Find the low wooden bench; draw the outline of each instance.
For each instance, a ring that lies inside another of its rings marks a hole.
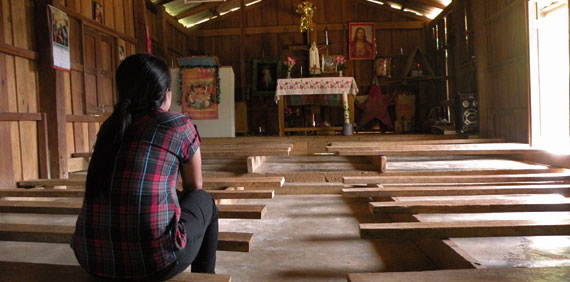
[[[34,188],[26,189],[18,188],[16,189],[0,189],[0,197],[56,197],[79,198],[83,198],[85,193],[84,189],[56,189]],[[207,192],[215,199],[272,199],[274,196],[274,190],[208,190]]]
[[[37,263],[0,261],[0,281],[7,282],[59,282],[63,281],[84,282],[89,282],[108,281],[98,279],[90,275],[77,265],[65,265]],[[207,274],[199,273],[183,272],[166,281],[177,282],[189,281],[196,282],[231,282],[231,276],[224,274]]]
[[[214,189],[228,187],[240,187],[273,188],[277,188],[282,187],[285,181],[284,177],[205,177],[203,180],[203,185],[204,189]],[[85,176],[77,176],[77,178],[61,179],[40,179],[21,181],[17,183],[18,187],[44,187],[67,186],[85,186]]]
[[[81,210],[82,202],[40,201],[22,201],[0,200],[0,212],[5,213],[25,213],[48,214],[66,214],[77,215]],[[219,216],[221,218],[254,219],[261,219],[266,211],[266,205],[240,205],[234,204],[228,205],[218,204]]]
[[[370,202],[369,207],[371,212],[377,214],[385,213],[400,214],[454,213],[489,213],[512,212],[539,212],[566,211],[570,211],[570,199],[563,198],[559,199],[535,199],[531,198],[525,199],[517,199],[511,198],[509,199],[445,199],[434,201],[417,200],[411,201],[407,200],[403,201],[389,202]]]
[[[76,226],[43,225],[23,224],[0,224],[0,241],[36,242],[51,243],[67,243],[71,242],[71,238]],[[217,250],[222,251],[247,252],[251,251],[251,245],[253,241],[254,233],[232,232],[219,232],[219,238]]]
[[[554,281],[566,281],[570,280],[570,266],[563,266],[561,267],[520,268],[503,268],[481,269],[440,270],[430,271],[391,272],[375,273],[354,273],[348,274],[348,282],[385,282],[408,281],[438,282],[451,281],[475,282],[488,281],[515,282]]]
[[[346,188],[342,189],[342,194],[345,198],[378,197],[430,196],[456,196],[479,195],[496,195],[519,194],[561,194],[566,195],[570,194],[570,184],[544,184],[542,185],[507,185],[485,186],[443,186],[421,187],[385,187],[377,185],[381,187],[351,188]],[[3,194],[0,190],[0,196]]]
[[[384,144],[368,146],[355,144],[351,146],[340,146],[338,142],[336,145],[330,145],[326,147],[328,152],[334,152],[339,155],[354,155],[358,156],[375,155],[396,156],[394,155],[407,156],[430,155],[511,155],[537,153],[541,153],[545,150],[534,149],[527,144],[519,143],[494,143],[472,144],[440,144],[436,145],[424,144],[418,145],[396,144]]]
[[[570,181],[570,173],[539,173],[535,174],[510,174],[488,175],[440,175],[432,176],[428,175],[406,176],[347,176],[343,177],[343,183],[348,184],[383,184],[406,183],[418,184],[425,183],[469,183],[508,182],[553,181]]]
[[[542,220],[538,221],[532,220],[499,220],[493,221],[486,220],[482,221],[463,221],[441,222],[409,222],[360,224],[360,234],[362,239],[370,239],[389,238],[394,239],[437,238],[441,239],[448,238],[481,237],[522,236],[549,236],[566,235],[570,234],[570,220],[562,220],[550,221]]]

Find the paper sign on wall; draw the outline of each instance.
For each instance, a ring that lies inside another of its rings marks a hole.
[[[69,26],[69,19],[66,13],[48,4],[48,24],[50,28],[53,64],[54,68],[59,70],[68,71],[71,69],[70,53]]]

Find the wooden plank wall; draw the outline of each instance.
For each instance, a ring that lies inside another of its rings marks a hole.
[[[33,34],[33,0],[1,0],[0,5],[0,43],[2,47],[0,51],[0,112],[29,113],[37,113],[38,109],[37,65],[35,61],[35,44]],[[0,147],[1,162],[3,163],[0,167],[0,186],[13,185],[15,181],[24,179],[37,178],[39,173],[37,128],[36,121],[20,121],[18,122],[0,122],[0,135],[2,139]],[[17,52],[10,52],[5,49],[11,49]]]
[[[477,77],[480,101],[480,131],[482,138],[502,137],[511,142],[529,142],[530,127],[529,112],[529,87],[527,19],[526,0],[485,0],[483,5],[471,5],[474,20],[475,36],[475,53],[478,71]]]
[[[214,55],[218,57],[222,65],[231,65],[235,71],[236,91],[237,100],[244,100],[248,93],[242,93],[241,76],[245,75],[246,87],[250,87],[252,72],[252,59],[266,57],[285,59],[288,55],[297,59],[298,65],[293,69],[292,77],[300,77],[299,65],[303,65],[304,77],[308,75],[306,63],[308,52],[301,50],[290,50],[290,46],[304,45],[304,35],[298,31],[299,16],[295,11],[301,0],[276,0],[263,2],[245,8],[246,21],[245,25],[246,31],[246,74],[240,72],[240,58],[238,46],[240,46],[240,10],[199,25],[192,33],[196,35],[196,47],[207,55]],[[399,57],[401,48],[406,56],[417,45],[425,53],[425,25],[426,19],[417,17],[372,3],[358,0],[320,0],[312,2],[317,8],[314,19],[317,26],[317,43],[321,45],[325,43],[325,31],[327,27],[330,45],[327,49],[321,50],[321,54],[342,55],[348,58],[348,22],[406,22],[419,21],[425,24],[419,28],[405,28],[400,27],[388,28],[379,28],[377,23],[376,36],[378,56],[390,56]],[[250,121],[249,128],[258,128],[259,124],[252,124],[251,121],[261,122],[267,133],[277,133],[277,109],[272,97],[249,97],[248,106]],[[355,76],[361,95],[366,94],[373,77],[373,60],[349,61],[346,76]]]
[[[101,33],[114,40],[116,59],[112,60],[118,66],[118,45],[125,46],[126,56],[135,53],[135,26],[133,8],[134,2],[139,0],[98,0],[104,6],[104,20],[102,24],[93,20],[93,0],[54,0],[52,4],[68,14],[70,21],[70,43],[72,70],[58,75],[58,89],[65,91],[65,112],[70,120],[66,125],[67,147],[68,155],[74,152],[87,152],[92,148],[101,122],[89,118],[87,109],[86,94],[96,91],[86,80],[85,61],[97,59],[93,53],[85,52],[84,33],[87,28]],[[39,111],[39,96],[37,58],[34,28],[34,0],[0,0],[0,112],[35,113]],[[35,121],[23,121],[9,122],[0,122],[0,135],[4,141],[0,143],[0,189],[14,186],[16,181],[39,178],[39,171],[37,126]],[[167,17],[164,25],[152,23],[165,30],[167,54],[156,54],[165,59],[183,56],[188,54],[189,35],[184,28],[173,19]],[[146,37],[138,40],[146,41]]]

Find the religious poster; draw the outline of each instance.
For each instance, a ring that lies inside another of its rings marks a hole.
[[[52,49],[53,67],[60,70],[67,71],[71,69],[69,33],[69,18],[64,12],[52,6],[48,6],[48,17],[52,44]]]
[[[375,40],[375,28],[374,23],[349,23],[349,58],[352,60],[357,59],[374,59],[376,55]]]
[[[218,119],[219,99],[218,100],[219,88],[218,66],[212,66],[208,67],[204,66],[196,66],[194,67],[181,67],[181,73],[180,77],[181,81],[182,105],[182,111],[190,116],[191,119],[196,120],[201,120]]]

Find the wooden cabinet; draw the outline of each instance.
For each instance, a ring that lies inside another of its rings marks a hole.
[[[112,112],[116,100],[114,79],[115,75],[116,59],[116,45],[113,37],[89,28],[85,28],[84,35],[84,64],[85,88],[86,114],[100,114]]]

